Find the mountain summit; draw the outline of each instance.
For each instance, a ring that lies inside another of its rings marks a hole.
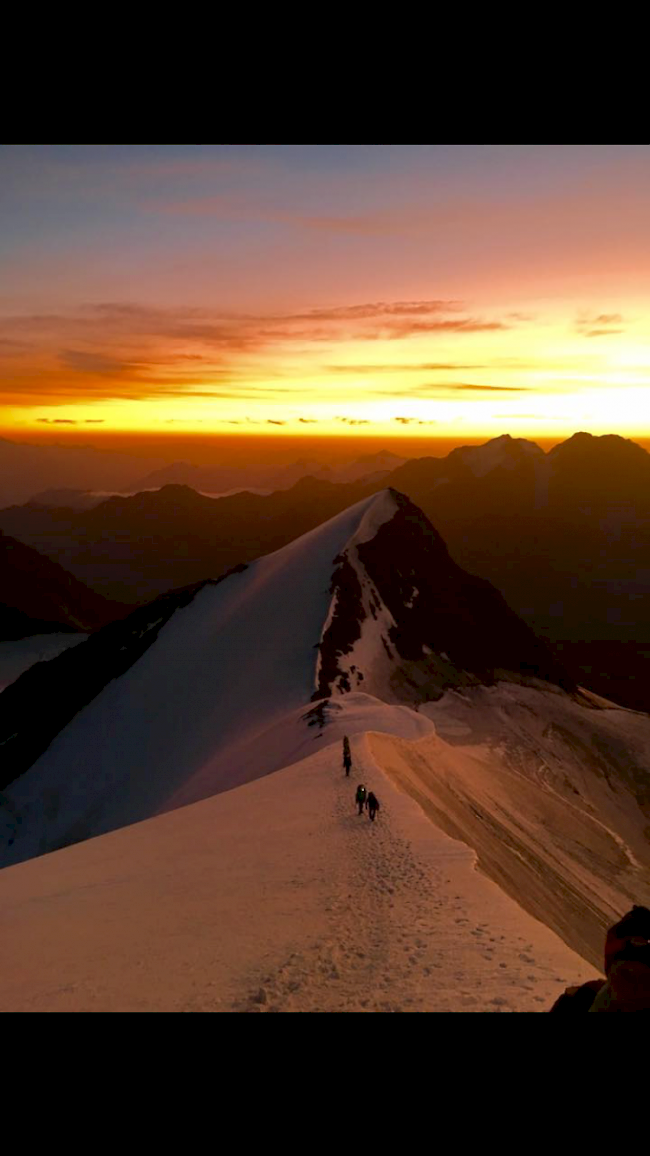
[[[3,813],[10,845],[0,863],[25,858],[223,791],[282,767],[311,752],[328,721],[337,720],[350,731],[395,729],[413,738],[432,729],[413,707],[440,697],[446,688],[491,683],[497,678],[567,684],[561,669],[490,584],[466,573],[452,561],[442,540],[419,509],[396,490],[384,490],[360,502],[281,549],[220,578],[173,591],[103,629],[76,648],[27,672],[0,696],[0,740],[3,746]]]

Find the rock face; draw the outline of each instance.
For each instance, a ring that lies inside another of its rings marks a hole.
[[[84,585],[62,567],[32,548],[0,531],[0,640],[23,638],[33,634],[54,631],[84,632],[95,629],[127,613],[127,608],[104,598]]]
[[[321,641],[315,699],[359,689],[404,701],[422,701],[438,698],[447,687],[492,682],[497,678],[538,679],[572,690],[573,682],[545,646],[508,606],[491,584],[466,572],[452,560],[442,539],[415,504],[395,490],[386,491],[394,511],[369,537],[353,538],[336,561],[331,585],[332,603]]]

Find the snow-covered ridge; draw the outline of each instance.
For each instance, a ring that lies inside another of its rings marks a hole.
[[[283,548],[220,579],[168,594],[99,633],[59,658],[30,670],[0,697],[0,739],[8,739],[3,765],[5,833],[0,846],[0,863],[9,862],[137,820],[164,809],[175,798],[193,799],[232,787],[250,775],[250,741],[273,731],[277,723],[308,705],[313,686],[317,642],[327,615],[333,560],[360,530],[363,538],[391,508],[384,495],[373,495]],[[268,748],[252,758],[262,775],[283,765],[287,744],[279,739],[282,754]],[[237,761],[224,761],[223,752],[239,744],[248,751],[245,771]]]
[[[544,464],[546,458],[544,452],[537,444],[521,438],[514,438],[506,434],[478,446],[460,447],[449,455],[450,459],[463,462],[475,477],[481,478],[498,468],[513,469],[524,459]]]
[[[63,655],[28,672],[0,696],[0,741],[4,741],[1,814],[6,832],[0,839],[0,865],[11,863],[221,792],[276,770],[335,740],[340,718],[344,733],[395,726],[409,738],[423,733],[417,706],[440,696],[446,687],[494,681],[497,672],[559,679],[545,651],[492,588],[458,569],[422,512],[397,491],[385,490],[361,501],[285,547],[231,573],[161,597]],[[308,707],[315,698],[331,704],[320,727],[309,726]],[[353,699],[341,715],[342,696]]]

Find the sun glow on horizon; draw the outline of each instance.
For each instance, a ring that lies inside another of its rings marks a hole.
[[[368,146],[364,149],[195,147],[123,152],[118,147],[16,150],[0,147],[0,183],[6,172],[5,253],[0,273],[0,421],[3,430],[36,437],[164,433],[412,437],[569,436],[577,428],[635,436],[650,436],[650,329],[650,216],[650,149],[473,148]]]

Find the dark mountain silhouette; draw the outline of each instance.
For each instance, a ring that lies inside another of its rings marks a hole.
[[[650,710],[650,698],[647,657],[650,646],[650,603],[644,595],[650,584],[650,455],[634,442],[615,436],[594,437],[580,432],[545,455],[517,445],[513,439],[500,439],[502,454],[489,472],[476,477],[469,468],[467,455],[476,448],[453,451],[447,459],[421,459],[410,462],[390,475],[390,482],[408,494],[440,530],[455,560],[468,570],[493,582],[518,614],[549,641],[559,659],[573,671],[575,677],[598,692],[637,709]],[[495,442],[476,449],[493,451]]]
[[[0,527],[59,562],[82,582],[109,598],[138,604],[172,587],[186,585],[280,547],[370,493],[389,485],[408,495],[440,531],[454,560],[469,572],[493,582],[513,609],[555,648],[557,657],[593,689],[635,708],[650,709],[646,658],[650,645],[650,603],[645,595],[650,581],[650,455],[634,442],[615,436],[594,437],[580,432],[546,454],[534,443],[505,436],[478,447],[460,447],[444,458],[407,460],[388,475],[343,484],[304,476],[289,489],[268,495],[240,493],[214,501],[177,485],[128,498],[112,498],[89,511],[14,507],[0,511]]]
[[[59,565],[15,539],[0,533],[0,639],[5,640],[23,638],[33,634],[55,631],[85,632],[94,630],[125,613],[126,608],[116,603],[108,601],[81,583]]]
[[[107,494],[95,494],[83,490],[68,488],[57,489],[53,488],[40,492],[31,496],[27,504],[31,506],[43,506],[53,508],[84,509],[92,507],[107,499]]]
[[[358,485],[339,485],[304,477],[290,489],[265,496],[245,492],[218,499],[208,498],[185,486],[169,485],[158,491],[140,493],[131,497],[113,497],[90,510],[50,509],[34,506],[12,507],[0,512],[0,527],[60,562],[80,580],[109,599],[139,604],[169,589],[199,581],[207,574],[217,577],[238,562],[278,549],[363,496]]]

